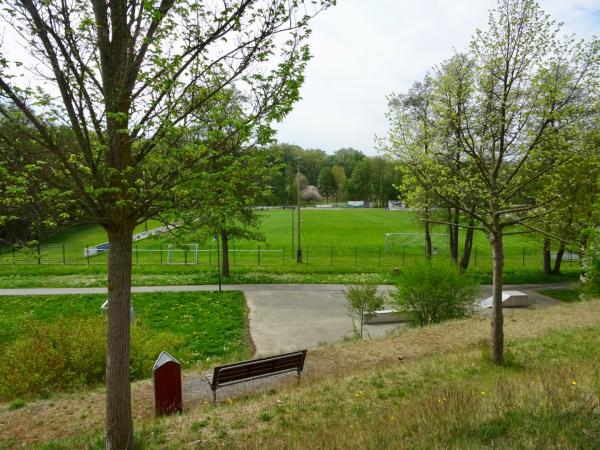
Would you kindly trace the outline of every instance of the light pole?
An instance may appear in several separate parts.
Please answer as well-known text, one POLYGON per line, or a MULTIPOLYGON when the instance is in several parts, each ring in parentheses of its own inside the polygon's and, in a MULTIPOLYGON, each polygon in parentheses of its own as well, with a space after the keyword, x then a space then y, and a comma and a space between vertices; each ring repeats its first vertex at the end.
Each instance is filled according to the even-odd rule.
POLYGON ((294 230, 295 226, 294 224, 295 220, 295 207, 292 206, 291 208, 292 214, 291 231, 292 245, 291 249, 292 253, 295 246, 295 234, 294 230))
POLYGON ((216 241, 217 257, 218 277, 219 292, 223 291, 222 290, 221 275, 221 268, 220 255, 219 242, 218 233, 214 233, 214 240, 216 241))
POLYGON ((300 157, 297 157, 297 217, 297 258, 297 262, 300 263, 302 262, 301 235, 301 225, 300 202, 300 157))

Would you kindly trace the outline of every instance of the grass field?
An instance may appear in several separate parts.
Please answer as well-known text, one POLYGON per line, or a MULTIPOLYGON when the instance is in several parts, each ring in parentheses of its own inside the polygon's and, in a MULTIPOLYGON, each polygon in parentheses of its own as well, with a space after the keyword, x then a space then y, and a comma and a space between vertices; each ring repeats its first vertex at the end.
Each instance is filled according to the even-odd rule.
MULTIPOLYGON (((261 212, 262 221, 261 230, 265 238, 264 242, 232 240, 230 248, 230 260, 233 268, 245 269, 260 267, 290 272, 330 272, 373 271, 403 266, 424 258, 424 242, 421 224, 414 213, 406 211, 386 211, 378 209, 356 209, 326 210, 304 209, 302 213, 302 233, 303 265, 295 264, 296 229, 291 210, 274 210, 261 212), (408 233, 390 238, 386 246, 385 233, 408 233)), ((4 251, 0 264, 11 265, 55 265, 105 266, 106 252, 87 258, 83 254, 86 248, 107 241, 103 231, 99 226, 85 225, 61 232, 42 244, 27 251, 4 251)), ((215 242, 197 242, 185 235, 177 239, 167 234, 134 243, 133 264, 139 266, 155 265, 170 266, 188 265, 209 269, 217 267, 215 242)), ((505 238, 506 269, 510 270, 523 269, 540 269, 542 262, 542 243, 538 235, 512 235, 505 238)), ((470 266, 482 270, 491 270, 491 252, 486 236, 481 232, 476 232, 470 266)), ((433 244, 439 259, 449 256, 445 226, 436 226, 434 230, 433 244)), ((578 267, 578 263, 567 259, 562 266, 567 270, 578 267)), ((150 222, 149 227, 159 226, 157 222, 150 222)))
MULTIPOLYGON (((242 294, 238 292, 198 292, 196 293, 153 293, 133 294, 132 300, 137 317, 137 322, 156 332, 167 331, 182 339, 182 345, 171 349, 165 349, 177 357, 180 353, 188 358, 180 361, 187 367, 199 362, 209 363, 215 360, 224 360, 237 359, 248 356, 250 349, 246 331, 246 317, 245 302, 242 294)), ((100 306, 107 297, 100 295, 56 295, 58 296, 0 297, 0 347, 18 338, 29 321, 51 322, 60 317, 67 318, 86 318, 100 315, 100 306)))
MULTIPOLYGON (((214 448, 251 449, 307 448, 336 449, 462 448, 479 449, 597 448, 600 441, 600 386, 598 382, 600 350, 600 301, 563 305, 513 314, 506 323, 507 363, 504 367, 491 366, 486 344, 482 340, 489 332, 489 321, 484 318, 474 318, 415 329, 406 329, 388 338, 323 347, 309 352, 306 372, 300 385, 285 383, 243 398, 235 398, 215 406, 202 403, 187 405, 183 415, 164 419, 153 419, 149 383, 134 383, 133 390, 136 408, 136 435, 141 449, 214 448)), ((82 394, 54 398, 50 405, 27 404, 12 412, 9 405, 0 409, 0 421, 6 425, 0 448, 101 449, 103 418, 101 413, 102 393, 82 394), (19 426, 18 420, 40 425, 26 430, 19 426)))

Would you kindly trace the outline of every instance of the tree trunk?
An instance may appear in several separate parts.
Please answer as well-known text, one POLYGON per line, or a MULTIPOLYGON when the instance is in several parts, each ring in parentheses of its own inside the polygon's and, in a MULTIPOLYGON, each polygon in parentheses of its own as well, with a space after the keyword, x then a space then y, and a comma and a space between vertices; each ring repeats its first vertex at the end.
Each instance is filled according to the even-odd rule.
POLYGON ((456 262, 458 261, 459 247, 459 231, 460 211, 458 208, 454 208, 453 215, 453 241, 452 256, 452 260, 456 262))
POLYGON ((425 254, 427 259, 430 259, 432 256, 432 245, 430 229, 430 223, 428 219, 424 222, 425 244, 425 254))
POLYGON ((109 247, 108 252, 108 308, 106 374, 106 450, 128 450, 134 448, 133 435, 133 426, 131 410, 130 367, 130 323, 131 289, 132 245, 132 226, 118 232, 108 232, 109 247))
POLYGON ((561 242, 558 249, 555 262, 554 267, 552 271, 553 274, 558 275, 560 274, 561 265, 565 249, 565 243, 561 242))
POLYGON ((221 231, 222 255, 222 277, 228 278, 230 275, 229 254, 228 249, 228 235, 226 231, 221 231))
POLYGON ((449 244, 450 256, 453 261, 456 262, 458 261, 459 235, 459 217, 460 211, 456 208, 448 207, 448 218, 449 244))
POLYGON ((427 206, 424 211, 424 226, 425 248, 425 255, 428 260, 432 257, 432 245, 430 227, 430 220, 429 222, 430 214, 429 209, 427 206))
POLYGON ((448 230, 449 242, 449 253, 452 260, 456 261, 456 258, 453 253, 455 247, 454 234, 454 229, 452 208, 448 206, 447 211, 448 230))
POLYGON ((474 233, 474 221, 470 219, 469 226, 466 231, 462 257, 460 261, 459 266, 462 271, 466 271, 469 265, 472 248, 473 239, 474 233))
POLYGON ((551 258, 551 243, 550 238, 546 237, 544 238, 543 247, 543 261, 544 273, 548 275, 552 273, 551 258))
POLYGON ((502 293, 503 285, 503 274, 504 258, 502 230, 498 225, 490 237, 490 242, 492 246, 493 264, 493 301, 492 310, 491 333, 492 362, 499 365, 503 363, 504 338, 503 325, 502 293))

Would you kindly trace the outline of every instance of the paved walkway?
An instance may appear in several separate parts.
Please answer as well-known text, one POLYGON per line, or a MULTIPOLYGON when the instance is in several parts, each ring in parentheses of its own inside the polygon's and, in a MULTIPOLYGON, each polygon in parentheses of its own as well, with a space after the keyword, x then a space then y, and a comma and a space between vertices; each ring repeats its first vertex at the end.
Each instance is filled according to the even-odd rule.
MULTIPOLYGON (((274 291, 285 292, 289 291, 312 292, 343 292, 345 285, 341 284, 222 284, 222 290, 247 292, 262 291, 274 291)), ((60 295, 81 294, 107 294, 107 287, 94 287, 90 288, 26 288, 0 289, 0 296, 60 295)), ((140 293, 153 292, 189 292, 212 291, 218 290, 218 285, 174 285, 170 286, 140 286, 132 287, 132 292, 140 293)), ((536 284, 504 285, 504 290, 534 290, 555 288, 562 289, 571 287, 574 283, 552 283, 550 284, 536 284)), ((482 292, 491 292, 491 285, 482 285, 482 292)), ((381 285, 380 290, 394 290, 392 285, 381 285)))

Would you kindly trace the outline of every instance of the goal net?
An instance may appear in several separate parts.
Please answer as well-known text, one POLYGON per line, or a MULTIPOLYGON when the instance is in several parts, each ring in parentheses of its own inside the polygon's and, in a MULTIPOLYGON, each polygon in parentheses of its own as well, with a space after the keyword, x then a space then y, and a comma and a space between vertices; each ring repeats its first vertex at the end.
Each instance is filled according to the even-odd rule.
MULTIPOLYGON (((396 251, 402 251, 402 249, 425 249, 425 237, 424 232, 416 233, 397 232, 395 233, 386 233, 384 242, 385 254, 392 254, 396 251)), ((434 256, 447 253, 448 249, 448 234, 442 233, 430 233, 432 244, 432 252, 434 256)))
POLYGON ((176 247, 170 244, 167 251, 167 264, 198 264, 199 260, 199 244, 184 244, 179 247, 176 247))

